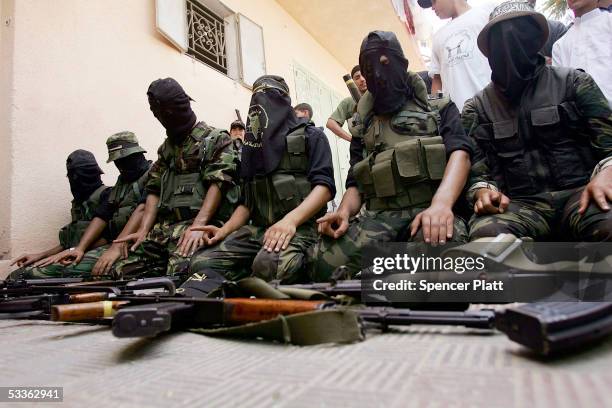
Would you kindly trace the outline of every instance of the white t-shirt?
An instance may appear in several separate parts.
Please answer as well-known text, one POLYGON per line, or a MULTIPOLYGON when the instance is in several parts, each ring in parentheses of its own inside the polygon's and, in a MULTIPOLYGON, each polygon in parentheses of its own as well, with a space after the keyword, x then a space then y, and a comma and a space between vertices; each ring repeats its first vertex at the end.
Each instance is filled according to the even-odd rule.
POLYGON ((477 39, 479 33, 489 20, 489 16, 496 4, 487 4, 486 6, 474 7, 452 20, 433 35, 432 56, 429 74, 432 78, 436 74, 441 75, 442 89, 445 95, 450 97, 461 111, 466 100, 472 97, 489 83, 491 79, 491 72, 487 58, 478 50, 477 39))
POLYGON ((563 37, 553 44, 552 61, 553 66, 563 66, 582 69, 592 76, 612 107, 612 71, 609 67, 612 63, 612 14, 597 8, 575 19, 574 23, 563 37))

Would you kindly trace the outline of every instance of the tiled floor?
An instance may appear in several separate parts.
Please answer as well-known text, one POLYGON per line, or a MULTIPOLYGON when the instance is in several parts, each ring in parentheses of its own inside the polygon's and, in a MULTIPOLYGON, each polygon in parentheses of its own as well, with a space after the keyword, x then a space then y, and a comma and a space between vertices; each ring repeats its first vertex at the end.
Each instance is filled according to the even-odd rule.
POLYGON ((190 333, 175 333, 153 339, 116 339, 107 328, 80 324, 65 324, 40 321, 2 320, 0 324, 0 386, 64 386, 64 403, 50 406, 93 407, 272 407, 447 407, 451 406, 514 407, 538 406, 573 407, 609 406, 612 396, 612 340, 576 355, 549 362, 539 360, 500 334, 478 332, 462 328, 413 326, 388 334, 371 333, 365 341, 357 344, 300 347, 251 341, 227 340, 190 333))

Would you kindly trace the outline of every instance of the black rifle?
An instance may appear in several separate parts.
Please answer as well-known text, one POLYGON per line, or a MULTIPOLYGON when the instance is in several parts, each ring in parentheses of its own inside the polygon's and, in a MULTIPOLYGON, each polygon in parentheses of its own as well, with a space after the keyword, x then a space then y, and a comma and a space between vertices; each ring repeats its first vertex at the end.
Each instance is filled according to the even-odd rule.
POLYGON ((170 295, 174 295, 176 291, 174 281, 163 276, 163 278, 147 278, 135 280, 80 282, 71 278, 55 278, 26 281, 7 281, 3 283, 3 287, 0 291, 0 319, 32 317, 41 318, 50 317, 52 306, 60 304, 77 303, 86 303, 113 299, 119 296, 132 295, 141 291, 154 290, 161 290, 170 295))
MULTIPOLYGON (((504 333, 512 340, 542 355, 549 355, 572 349, 603 338, 612 332, 612 303, 604 302, 541 302, 514 307, 501 311, 485 310, 460 312, 454 311, 416 311, 407 309, 385 308, 354 308, 364 322, 380 324, 385 329, 389 326, 397 325, 401 326, 414 324, 437 325, 456 325, 479 329, 496 329, 504 333)), ((171 329, 217 325, 240 322, 240 319, 226 319, 221 311, 221 304, 231 304, 232 299, 199 301, 177 299, 177 302, 168 302, 159 297, 160 302, 126 307, 119 310, 113 319, 113 334, 118 337, 132 337, 153 336, 171 329)), ((310 310, 333 307, 329 302, 300 301, 310 303, 310 310)), ((244 304, 255 309, 261 306, 251 303, 260 299, 241 299, 244 304)), ((269 317, 285 313, 269 312, 265 315, 269 317)), ((288 302, 301 302, 292 300, 279 300, 277 304, 288 302)), ((264 320, 257 318, 249 321, 264 320)))

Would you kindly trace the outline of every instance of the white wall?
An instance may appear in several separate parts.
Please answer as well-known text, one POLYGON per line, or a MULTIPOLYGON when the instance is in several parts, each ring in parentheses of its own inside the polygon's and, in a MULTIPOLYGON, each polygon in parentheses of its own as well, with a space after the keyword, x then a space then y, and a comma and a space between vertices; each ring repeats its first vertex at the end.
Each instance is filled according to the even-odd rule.
MULTIPOLYGON (((5 201, 0 202, 0 253, 7 246, 12 257, 27 249, 39 250, 56 244, 58 228, 69 220, 69 202, 71 198, 65 174, 65 158, 73 149, 82 148, 93 151, 105 172, 104 181, 112 185, 118 173, 114 167, 106 164, 105 140, 112 132, 134 130, 152 160, 165 135, 163 129, 149 111, 146 95, 148 84, 159 77, 173 76, 196 101, 193 106, 199 118, 214 126, 225 127, 234 119, 234 107, 246 115, 251 91, 222 74, 180 53, 156 31, 154 0, 19 0, 11 11, 12 1, 2 0, 2 14, 11 14, 12 26, 8 31, 2 25, 2 67, 0 83, 0 149, 3 160, 9 156, 13 172, 2 159, 0 195, 5 201), (14 53, 11 59, 10 39, 14 31, 14 53)), ((263 27, 268 73, 283 76, 294 91, 291 64, 296 61, 338 92, 346 93, 341 77, 346 70, 273 0, 228 0, 225 4, 263 27)))

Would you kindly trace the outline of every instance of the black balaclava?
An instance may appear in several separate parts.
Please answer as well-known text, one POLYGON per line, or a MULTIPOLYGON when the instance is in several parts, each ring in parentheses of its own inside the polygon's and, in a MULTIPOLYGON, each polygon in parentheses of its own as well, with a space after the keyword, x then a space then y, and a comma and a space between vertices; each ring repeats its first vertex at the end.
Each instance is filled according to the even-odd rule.
POLYGON ((368 91, 374 96, 374 113, 379 114, 389 114, 398 111, 412 97, 413 93, 407 72, 408 62, 403 53, 401 46, 394 33, 381 31, 374 31, 369 33, 362 43, 359 58, 359 65, 368 85, 368 91), (381 62, 382 55, 386 57, 386 63, 381 62))
POLYGON ((100 175, 103 174, 94 156, 91 152, 84 150, 76 150, 69 155, 66 161, 67 175, 70 184, 70 188, 75 201, 79 203, 87 200, 96 189, 103 185, 100 175))
POLYGON ((544 66, 545 58, 538 53, 540 43, 538 39, 542 34, 542 30, 535 20, 529 17, 519 17, 499 22, 490 29, 489 38, 490 49, 488 58, 492 73, 491 78, 497 90, 507 97, 510 102, 514 104, 519 103, 524 89, 538 72, 538 68, 544 66))
POLYGON ((191 99, 185 92, 178 82, 172 78, 166 78, 153 81, 148 89, 147 94, 151 111, 164 127, 167 135, 173 144, 180 144, 190 132, 196 122, 196 115, 192 110, 190 104, 191 99))
POLYGON ((299 124, 291 104, 288 86, 282 77, 270 75, 259 77, 253 84, 253 93, 250 104, 241 159, 241 175, 246 178, 251 178, 257 175, 265 175, 274 171, 278 166, 286 148, 286 135, 299 124))
POLYGON ((134 153, 126 157, 120 158, 114 161, 116 166, 120 172, 121 179, 125 182, 130 183, 134 182, 140 178, 150 167, 150 161, 147 161, 143 152, 134 153))

